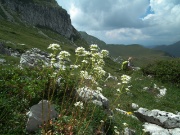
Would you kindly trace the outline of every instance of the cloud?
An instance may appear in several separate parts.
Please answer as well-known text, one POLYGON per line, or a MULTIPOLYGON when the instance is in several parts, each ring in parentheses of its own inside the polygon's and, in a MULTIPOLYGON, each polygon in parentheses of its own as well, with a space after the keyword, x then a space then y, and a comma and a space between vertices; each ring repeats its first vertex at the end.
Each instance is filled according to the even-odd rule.
POLYGON ((179 28, 180 20, 180 0, 135 0, 131 1, 123 0, 93 0, 89 1, 85 0, 64 0, 66 1, 57 0, 60 5, 67 10, 71 17, 72 23, 75 28, 80 31, 85 31, 89 34, 91 34, 108 43, 116 43, 123 44, 121 43, 127 44, 136 42, 137 43, 146 45, 153 44, 168 44, 173 43, 180 40, 180 26, 179 28))
MULTIPOLYGON (((145 13, 148 6, 148 0, 135 0, 131 2, 126 2, 126 0, 99 0, 92 0, 90 1, 84 0, 81 2, 77 2, 72 4, 69 10, 73 15, 72 20, 75 24, 79 24, 80 21, 81 25, 79 26, 86 26, 86 29, 101 30, 105 30, 118 28, 131 27, 144 27, 142 19, 141 21, 139 17, 145 13), (79 14, 74 15, 72 11, 76 8, 79 12, 79 14)), ((78 25, 75 27, 79 27, 78 25)))

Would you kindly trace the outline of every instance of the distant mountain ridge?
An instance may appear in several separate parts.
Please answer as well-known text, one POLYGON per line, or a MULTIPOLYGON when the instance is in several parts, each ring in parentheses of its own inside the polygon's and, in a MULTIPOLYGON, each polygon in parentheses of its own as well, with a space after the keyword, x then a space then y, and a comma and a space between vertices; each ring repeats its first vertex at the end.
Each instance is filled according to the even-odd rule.
POLYGON ((83 31, 79 31, 79 32, 81 35, 86 41, 89 45, 93 44, 97 44, 100 48, 104 48, 105 45, 106 47, 106 43, 103 41, 95 37, 90 35, 83 31))
POLYGON ((110 56, 115 58, 120 57, 120 58, 125 60, 126 59, 130 56, 134 57, 135 59, 135 65, 142 66, 141 62, 142 63, 145 64, 156 60, 159 59, 164 59, 171 58, 171 57, 168 53, 158 50, 147 48, 141 45, 137 44, 128 45, 116 44, 107 44, 103 41, 91 35, 89 35, 85 32, 83 32, 81 31, 80 33, 83 38, 87 41, 89 45, 92 44, 97 44, 101 49, 105 49, 109 51, 110 52, 110 56))
POLYGON ((175 57, 180 57, 180 41, 179 41, 175 43, 170 45, 164 45, 156 46, 152 49, 159 50, 160 50, 170 54, 171 55, 175 57))

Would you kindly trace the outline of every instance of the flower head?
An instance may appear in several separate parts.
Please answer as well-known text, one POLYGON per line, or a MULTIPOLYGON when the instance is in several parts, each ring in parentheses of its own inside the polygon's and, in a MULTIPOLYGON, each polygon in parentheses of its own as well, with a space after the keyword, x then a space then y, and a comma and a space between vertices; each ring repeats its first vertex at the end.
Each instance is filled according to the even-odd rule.
POLYGON ((80 102, 76 102, 75 105, 74 103, 75 107, 80 107, 81 109, 85 108, 83 106, 83 102, 79 101, 80 102))
POLYGON ((68 58, 70 55, 70 53, 66 51, 61 51, 57 57, 61 60, 63 60, 68 59, 68 58))
POLYGON ((107 57, 109 55, 109 51, 105 50, 101 50, 101 55, 102 53, 103 57, 107 57))
POLYGON ((85 56, 89 55, 89 52, 84 49, 86 48, 81 47, 77 47, 79 48, 76 48, 75 52, 77 56, 85 56))
POLYGON ((90 50, 94 52, 98 52, 99 48, 96 44, 92 44, 91 46, 90 44, 90 50))
POLYGON ((48 48, 48 49, 55 50, 61 50, 60 45, 58 44, 52 43, 54 44, 50 44, 48 48))
POLYGON ((131 77, 127 75, 122 75, 121 77, 122 83, 125 83, 123 84, 128 83, 129 83, 131 79, 131 77))

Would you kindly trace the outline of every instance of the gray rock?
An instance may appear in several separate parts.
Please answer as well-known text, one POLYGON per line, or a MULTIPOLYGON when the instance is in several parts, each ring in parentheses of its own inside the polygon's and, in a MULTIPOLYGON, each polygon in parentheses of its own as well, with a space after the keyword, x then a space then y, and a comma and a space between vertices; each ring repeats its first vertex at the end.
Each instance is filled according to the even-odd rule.
POLYGON ((36 48, 33 48, 29 50, 22 54, 20 60, 20 65, 21 67, 25 66, 30 67, 41 66, 43 65, 48 66, 50 63, 50 59, 47 57, 49 57, 48 53, 46 53, 42 51, 41 50, 36 48))
POLYGON ((150 134, 151 135, 180 135, 180 128, 168 129, 163 128, 157 125, 149 123, 146 123, 142 126, 144 127, 144 131, 150 134))
POLYGON ((54 118, 56 118, 58 115, 58 113, 56 112, 54 107, 49 101, 45 100, 41 100, 39 103, 31 107, 29 112, 26 114, 29 116, 26 126, 26 130, 29 132, 33 132, 39 129, 39 126, 51 119, 54 118))
POLYGON ((140 120, 144 122, 152 123, 168 129, 176 128, 180 128, 180 115, 177 115, 169 112, 161 111, 156 109, 152 110, 149 110, 145 108, 139 108, 138 110, 134 112, 135 116, 140 120))
POLYGON ((76 92, 78 97, 82 100, 86 102, 88 101, 100 106, 102 106, 106 109, 109 109, 109 100, 101 94, 101 93, 94 90, 91 90, 91 89, 87 87, 82 87, 84 88, 79 88, 76 92))

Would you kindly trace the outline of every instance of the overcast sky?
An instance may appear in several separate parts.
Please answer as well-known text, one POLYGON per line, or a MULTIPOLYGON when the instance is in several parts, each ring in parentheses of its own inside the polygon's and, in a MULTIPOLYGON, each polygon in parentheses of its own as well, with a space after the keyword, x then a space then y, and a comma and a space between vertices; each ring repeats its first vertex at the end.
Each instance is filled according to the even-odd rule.
POLYGON ((78 31, 84 31, 91 35, 92 35, 102 40, 108 44, 133 44, 135 43, 143 45, 154 45, 171 44, 180 41, 180 0, 57 0, 58 4, 63 8, 66 9, 71 18, 72 24, 78 31))

